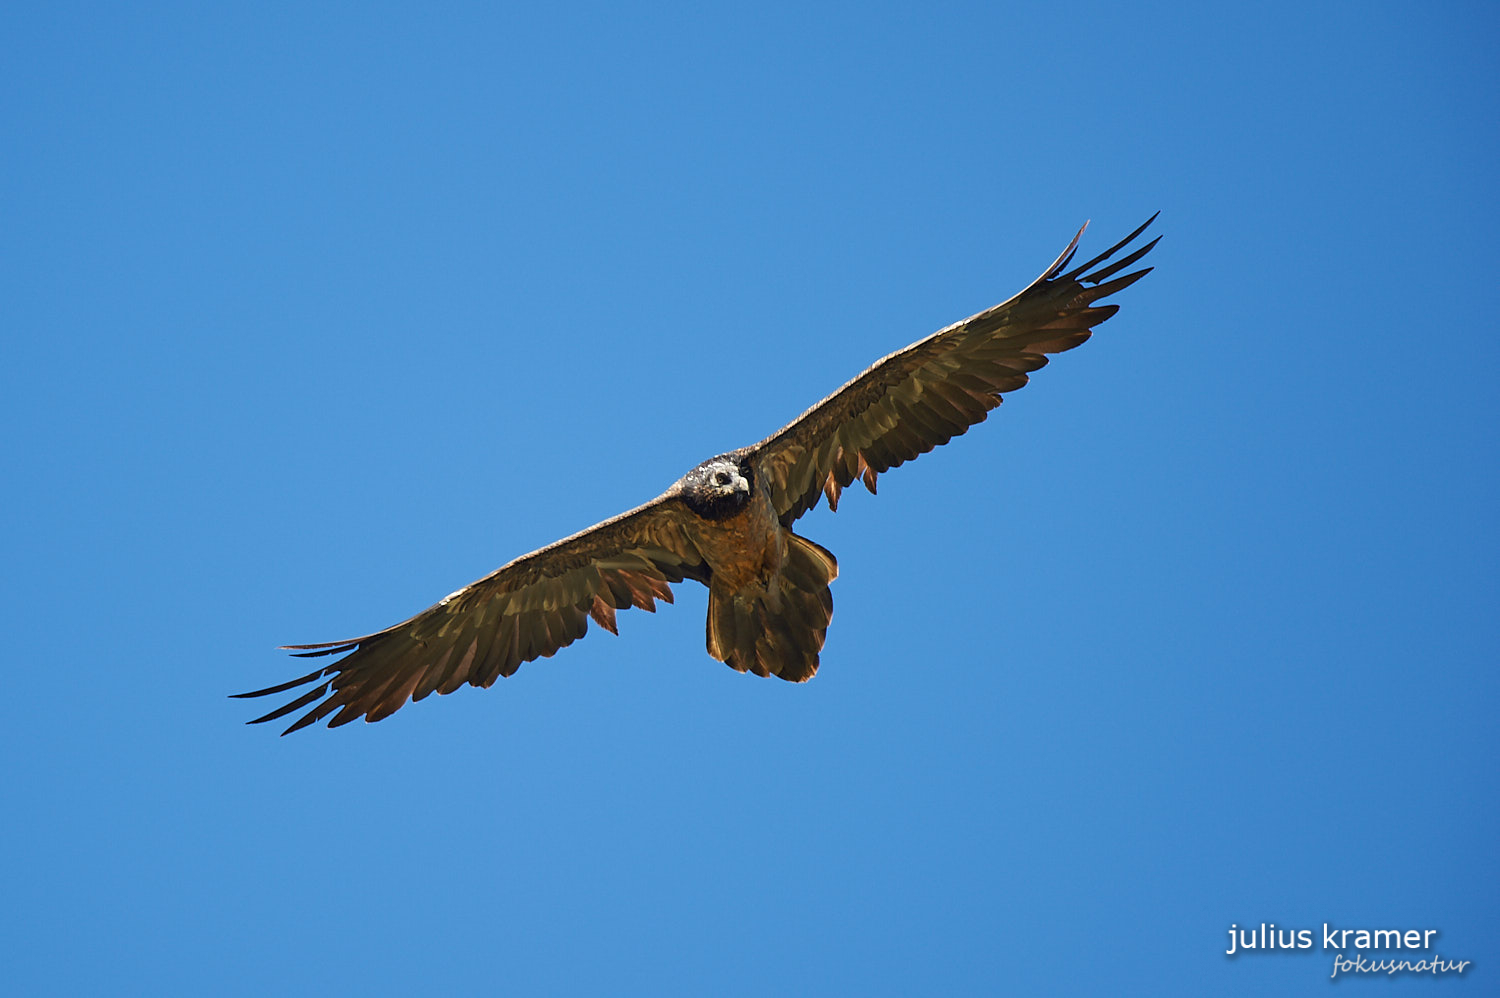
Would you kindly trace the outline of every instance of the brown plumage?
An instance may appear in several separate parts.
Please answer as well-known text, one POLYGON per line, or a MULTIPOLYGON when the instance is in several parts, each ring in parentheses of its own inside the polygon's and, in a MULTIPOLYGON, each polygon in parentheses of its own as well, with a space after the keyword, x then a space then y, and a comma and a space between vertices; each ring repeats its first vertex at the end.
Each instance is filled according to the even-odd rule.
POLYGON ((833 607, 829 584, 838 576, 835 556, 790 529, 823 496, 835 510, 842 490, 858 479, 874 494, 878 475, 962 434, 1047 363, 1047 356, 1080 345, 1118 306, 1095 303, 1137 281, 1150 267, 1115 277, 1154 247, 1154 239, 1112 263, 1111 258, 1143 232, 1154 217, 1101 255, 1066 272, 1083 230, 1043 275, 1014 297, 887 356, 766 440, 706 461, 647 504, 513 561, 402 623, 362 637, 324 644, 285 646, 300 657, 345 655, 334 663, 287 683, 236 696, 260 697, 315 683, 311 690, 250 723, 266 722, 309 707, 284 734, 329 717, 330 728, 356 719, 381 720, 408 702, 468 685, 487 687, 532 659, 549 656, 586 634, 590 619, 616 634, 616 611, 633 607, 654 611, 657 599, 672 603, 671 585, 690 578, 708 586, 707 650, 738 671, 802 682, 814 675, 833 607))

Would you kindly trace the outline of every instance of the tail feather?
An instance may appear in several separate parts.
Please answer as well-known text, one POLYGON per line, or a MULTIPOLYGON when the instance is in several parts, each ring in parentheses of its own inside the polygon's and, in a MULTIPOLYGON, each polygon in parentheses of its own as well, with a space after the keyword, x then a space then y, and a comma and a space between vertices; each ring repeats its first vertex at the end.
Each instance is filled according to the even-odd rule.
POLYGON ((821 546, 787 531, 787 559, 779 576, 766 585, 729 592, 711 581, 707 625, 708 654, 738 670, 803 683, 817 672, 818 658, 832 614, 832 595, 828 585, 837 577, 837 562, 833 555, 821 546))

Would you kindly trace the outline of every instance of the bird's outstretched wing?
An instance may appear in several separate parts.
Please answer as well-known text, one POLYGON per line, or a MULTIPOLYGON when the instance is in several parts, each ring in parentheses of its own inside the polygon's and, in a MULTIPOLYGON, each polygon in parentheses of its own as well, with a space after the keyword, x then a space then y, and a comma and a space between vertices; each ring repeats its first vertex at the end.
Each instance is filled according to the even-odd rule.
POLYGON ((483 688, 516 671, 521 663, 550 655, 586 634, 589 618, 616 633, 615 611, 633 606, 654 612, 656 599, 673 602, 670 584, 688 578, 708 582, 708 565, 682 525, 691 515, 673 490, 652 502, 515 560, 402 623, 370 635, 326 644, 285 646, 300 657, 349 654, 326 667, 284 684, 236 696, 257 698, 317 682, 315 688, 249 724, 271 721, 313 704, 284 734, 314 723, 336 711, 328 727, 336 727, 364 715, 372 722, 388 716, 408 701, 453 692, 466 683, 483 688))
POLYGON ((1155 214, 1129 236, 1087 263, 1064 272, 1074 256, 1082 229, 1059 258, 1037 280, 1013 298, 944 329, 881 360, 772 436, 739 453, 754 457, 768 481, 777 515, 788 526, 826 495, 830 508, 836 509, 841 490, 859 477, 873 494, 877 474, 904 463, 966 431, 1001 403, 1000 395, 1026 385, 1029 373, 1047 364, 1047 354, 1068 350, 1084 342, 1097 324, 1114 314, 1119 306, 1094 303, 1134 283, 1152 268, 1113 277, 1143 257, 1158 241, 1154 239, 1115 262, 1109 259, 1139 236, 1155 218, 1155 214))

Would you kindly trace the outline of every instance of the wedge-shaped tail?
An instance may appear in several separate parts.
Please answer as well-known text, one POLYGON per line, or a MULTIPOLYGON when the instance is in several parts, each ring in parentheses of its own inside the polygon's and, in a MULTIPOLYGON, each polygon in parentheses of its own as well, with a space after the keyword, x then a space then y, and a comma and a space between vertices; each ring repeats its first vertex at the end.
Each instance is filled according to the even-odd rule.
POLYGON ((833 605, 829 584, 838 576, 837 561, 831 553, 816 543, 786 531, 786 560, 779 574, 766 585, 756 584, 732 593, 716 579, 711 580, 707 622, 707 648, 709 655, 741 672, 751 672, 762 677, 775 676, 793 682, 805 682, 816 673, 833 605))

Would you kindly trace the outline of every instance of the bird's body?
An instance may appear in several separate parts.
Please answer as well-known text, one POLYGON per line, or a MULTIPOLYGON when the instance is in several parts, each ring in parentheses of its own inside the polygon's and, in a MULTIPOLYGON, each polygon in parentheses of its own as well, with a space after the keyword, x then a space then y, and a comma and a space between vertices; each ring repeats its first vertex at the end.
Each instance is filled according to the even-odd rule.
MULTIPOLYGON (((704 551, 713 582, 724 592, 737 593, 772 587, 779 577, 787 556, 787 535, 790 531, 778 522, 768 493, 763 486, 756 488, 752 483, 742 502, 732 509, 713 515, 700 512, 701 520, 690 527, 689 535, 699 550, 704 551)), ((753 482, 758 478, 748 466, 746 478, 753 482)), ((721 457, 710 463, 728 463, 728 457, 721 457)), ((686 477, 676 487, 689 488, 686 477)))
POLYGON ((653 501, 507 564, 405 622, 347 642, 287 647, 304 657, 351 653, 331 665, 287 683, 239 696, 262 696, 325 680, 303 695, 251 723, 266 721, 309 707, 287 732, 332 715, 330 727, 364 716, 376 722, 409 701, 471 685, 486 687, 530 660, 551 655, 585 634, 590 619, 615 633, 617 610, 634 606, 653 611, 655 599, 672 600, 670 585, 690 578, 710 588, 705 640, 709 654, 738 671, 802 682, 815 674, 833 608, 829 585, 839 574, 832 553, 792 531, 792 523, 824 497, 835 510, 842 490, 858 478, 874 494, 878 474, 918 456, 979 422, 1052 354, 1076 346, 1119 307, 1093 303, 1141 278, 1150 268, 1107 280, 1151 250, 1156 240, 1090 273, 1145 229, 1144 225, 1100 256, 1065 274, 1079 237, 1042 276, 1015 297, 888 356, 769 438, 700 463, 653 501))
POLYGON ((689 528, 689 535, 705 557, 709 570, 709 605, 706 626, 709 654, 738 670, 800 682, 812 677, 833 608, 829 586, 837 575, 837 564, 832 554, 781 524, 765 476, 751 453, 741 452, 719 456, 693 470, 675 485, 701 519, 689 528), (732 507, 715 501, 713 478, 728 476, 738 490, 732 507), (701 497, 706 486, 713 498, 705 505, 701 497))

